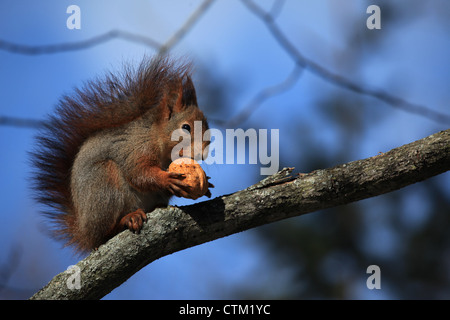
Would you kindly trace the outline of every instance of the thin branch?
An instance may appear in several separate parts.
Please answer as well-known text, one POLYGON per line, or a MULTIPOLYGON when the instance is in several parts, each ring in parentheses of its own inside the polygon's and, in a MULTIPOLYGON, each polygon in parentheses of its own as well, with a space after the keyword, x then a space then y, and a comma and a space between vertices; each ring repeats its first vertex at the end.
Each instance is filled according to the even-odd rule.
POLYGON ((341 205, 390 192, 450 170, 450 129, 373 157, 298 176, 291 176, 292 168, 285 169, 244 190, 208 201, 188 206, 157 209, 148 214, 148 220, 139 235, 126 231, 119 234, 77 264, 80 271, 81 288, 72 290, 66 284, 71 274, 63 271, 30 299, 97 299, 102 297, 125 281, 140 269, 155 260, 174 252, 265 224, 331 207, 341 205))
POLYGON ((237 115, 233 117, 229 120, 222 123, 225 127, 233 128, 247 120, 260 106, 262 103, 271 97, 282 93, 290 89, 297 81, 303 73, 304 69, 295 64, 294 68, 291 72, 282 82, 264 89, 257 94, 248 105, 245 106, 237 115))
POLYGON ((21 244, 16 243, 11 247, 7 258, 5 263, 0 266, 0 294, 6 291, 9 293, 20 294, 26 293, 30 294, 31 290, 24 289, 18 288, 8 285, 10 279, 14 273, 19 267, 20 261, 23 255, 23 249, 21 244))
POLYGON ((169 39, 159 50, 158 54, 163 55, 176 45, 190 30, 193 26, 207 10, 214 0, 205 0, 192 14, 186 21, 181 28, 172 35, 169 39))
POLYGON ((158 42, 148 37, 131 33, 123 30, 112 30, 89 39, 76 42, 71 42, 47 45, 39 45, 35 46, 19 44, 0 39, 0 50, 8 51, 12 53, 28 55, 35 55, 52 54, 64 52, 81 50, 91 48, 115 39, 122 39, 128 41, 142 44, 158 50, 161 46, 158 42))
POLYGON ((286 0, 275 0, 270 11, 270 15, 274 18, 278 17, 278 16, 281 12, 286 0))
POLYGON ((382 101, 395 108, 404 110, 404 111, 422 116, 439 123, 450 124, 450 115, 440 112, 418 104, 412 103, 406 100, 390 94, 382 90, 364 87, 344 77, 330 71, 304 56, 278 27, 272 15, 266 12, 250 0, 241 0, 244 5, 254 14, 262 20, 273 36, 278 43, 295 62, 299 66, 308 70, 323 79, 338 86, 360 94, 370 96, 382 101))
POLYGON ((34 119, 30 119, 18 118, 14 117, 0 116, 0 125, 30 128, 37 129, 44 127, 45 121, 38 120, 34 119))

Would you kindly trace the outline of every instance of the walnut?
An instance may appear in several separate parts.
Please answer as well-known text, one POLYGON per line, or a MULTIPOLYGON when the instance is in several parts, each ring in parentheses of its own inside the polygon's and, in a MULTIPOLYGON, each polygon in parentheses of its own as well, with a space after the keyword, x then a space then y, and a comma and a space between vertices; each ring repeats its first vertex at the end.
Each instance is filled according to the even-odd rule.
POLYGON ((197 161, 189 158, 179 158, 171 163, 168 169, 169 172, 180 173, 185 175, 185 177, 182 181, 187 184, 192 188, 190 194, 190 195, 194 200, 206 194, 208 190, 208 181, 205 173, 197 161))

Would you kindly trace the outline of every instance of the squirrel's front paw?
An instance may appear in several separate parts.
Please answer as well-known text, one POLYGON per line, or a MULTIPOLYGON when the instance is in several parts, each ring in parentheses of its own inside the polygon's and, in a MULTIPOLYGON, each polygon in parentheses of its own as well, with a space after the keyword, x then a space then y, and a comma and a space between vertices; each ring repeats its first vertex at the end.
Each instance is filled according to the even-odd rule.
POLYGON ((147 219, 147 217, 145 213, 142 209, 137 209, 136 211, 129 213, 123 217, 120 221, 120 225, 127 228, 131 231, 136 232, 134 233, 139 233, 142 228, 143 224, 147 219))
POLYGON ((167 177, 166 186, 167 190, 177 197, 192 198, 190 194, 191 188, 190 186, 182 181, 182 179, 185 179, 185 175, 179 173, 167 172, 167 177))

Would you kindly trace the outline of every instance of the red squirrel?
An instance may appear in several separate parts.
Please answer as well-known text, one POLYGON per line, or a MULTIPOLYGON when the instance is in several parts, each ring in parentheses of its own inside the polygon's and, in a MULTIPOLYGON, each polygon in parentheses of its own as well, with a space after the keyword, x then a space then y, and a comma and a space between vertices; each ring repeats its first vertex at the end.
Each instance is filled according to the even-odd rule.
MULTIPOLYGON (((34 178, 38 201, 49 206, 53 210, 46 212, 54 224, 54 235, 82 252, 97 248, 119 232, 127 228, 132 231, 139 232, 147 218, 145 214, 160 206, 167 206, 172 195, 189 198, 190 187, 183 182, 184 175, 167 171, 171 158, 172 148, 180 142, 171 140, 172 132, 177 129, 183 129, 185 133, 191 135, 191 154, 179 156, 202 159, 210 141, 203 141, 196 144, 198 151, 194 147, 194 121, 201 121, 203 133, 208 129, 207 120, 197 104, 196 92, 191 78, 189 65, 176 62, 166 57, 145 58, 136 69, 127 66, 121 74, 108 74, 104 78, 89 82, 81 89, 76 89, 74 95, 62 97, 55 112, 37 138, 37 147, 33 155, 33 163, 36 170, 34 178)), ((211 196, 209 189, 205 195, 211 196)))

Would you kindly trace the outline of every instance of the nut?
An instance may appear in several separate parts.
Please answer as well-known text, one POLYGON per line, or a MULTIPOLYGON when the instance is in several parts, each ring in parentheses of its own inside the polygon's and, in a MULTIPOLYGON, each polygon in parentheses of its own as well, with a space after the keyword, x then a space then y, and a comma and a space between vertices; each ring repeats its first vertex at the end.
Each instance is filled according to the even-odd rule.
POLYGON ((208 190, 208 181, 205 173, 199 164, 195 160, 188 158, 179 158, 171 163, 168 169, 169 172, 180 173, 185 175, 185 177, 182 181, 187 184, 191 187, 190 195, 194 200, 206 194, 208 190))

